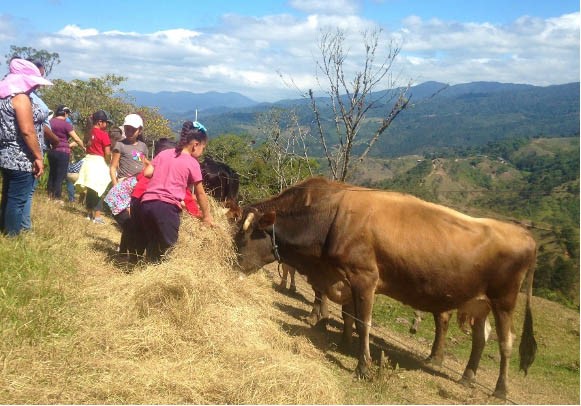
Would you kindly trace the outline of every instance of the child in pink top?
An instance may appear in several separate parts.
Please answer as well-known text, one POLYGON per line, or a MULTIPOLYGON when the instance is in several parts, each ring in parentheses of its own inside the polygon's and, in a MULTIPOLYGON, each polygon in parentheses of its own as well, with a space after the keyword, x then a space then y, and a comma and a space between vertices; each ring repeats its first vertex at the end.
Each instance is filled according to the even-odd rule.
POLYGON ((182 128, 180 140, 176 148, 160 152, 144 170, 144 175, 151 178, 146 190, 141 199, 141 222, 147 238, 146 257, 156 263, 177 241, 180 223, 181 203, 185 197, 185 189, 192 186, 197 201, 202 213, 202 221, 210 225, 214 223, 209 207, 208 200, 202 182, 202 174, 197 158, 201 156, 207 144, 207 135, 204 127, 196 122, 186 121, 182 128))

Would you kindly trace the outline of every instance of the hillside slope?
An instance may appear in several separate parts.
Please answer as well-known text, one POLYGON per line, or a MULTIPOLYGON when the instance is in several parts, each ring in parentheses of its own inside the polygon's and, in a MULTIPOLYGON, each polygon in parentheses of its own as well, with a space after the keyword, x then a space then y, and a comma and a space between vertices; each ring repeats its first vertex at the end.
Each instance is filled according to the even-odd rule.
MULTIPOLYGON (((391 362, 370 382, 352 380, 356 357, 338 352, 338 314, 333 307, 334 319, 327 334, 311 329, 302 319, 308 312, 312 293, 300 278, 298 296, 289 296, 272 288, 279 280, 274 266, 245 278, 233 269, 233 254, 225 220, 216 212, 219 227, 209 230, 194 220, 184 221, 178 245, 168 261, 158 266, 142 266, 131 270, 114 261, 119 232, 114 225, 99 226, 85 221, 80 206, 55 206, 38 193, 35 197, 33 217, 35 232, 14 240, 0 237, 1 272, 0 319, 2 327, 0 393, 1 403, 148 404, 216 403, 225 404, 497 404, 499 399, 489 397, 498 371, 497 342, 487 344, 478 378, 480 385, 468 389, 455 382, 465 363, 468 337, 452 328, 448 342, 448 358, 443 369, 434 372, 419 362, 428 354, 432 327, 428 321, 420 328, 425 336, 411 337, 401 320, 409 317, 409 310, 383 298, 377 298, 373 350, 374 357, 384 350, 391 362)), ((526 404, 579 404, 579 313, 534 297, 533 309, 539 354, 526 379, 517 373, 518 357, 516 350, 510 367, 511 384, 510 401, 526 404)), ((523 303, 518 303, 515 324, 517 349, 520 337, 523 303)))
MULTIPOLYGON (((371 153, 373 157, 392 157, 410 154, 422 154, 444 148, 475 146, 485 145, 489 142, 519 137, 545 136, 552 137, 579 135, 579 82, 546 87, 488 82, 477 82, 446 87, 443 83, 427 82, 411 88, 411 102, 408 108, 402 112, 375 145, 371 153)), ((258 114, 273 108, 295 109, 303 127, 310 128, 312 134, 317 134, 312 110, 306 99, 296 99, 222 111, 217 114, 205 113, 198 117, 210 131, 211 138, 225 133, 248 134, 252 137, 260 137, 257 121, 258 114)), ((368 113, 359 133, 359 141, 355 147, 355 155, 361 153, 386 112, 390 110, 389 103, 393 101, 383 91, 373 95, 380 100, 368 113)), ((331 140, 336 134, 328 101, 322 98, 318 101, 324 134, 331 140)), ((181 115, 172 116, 173 127, 178 129, 184 120, 193 118, 194 114, 192 110, 181 115)), ((311 145, 310 156, 321 156, 318 137, 311 145)))

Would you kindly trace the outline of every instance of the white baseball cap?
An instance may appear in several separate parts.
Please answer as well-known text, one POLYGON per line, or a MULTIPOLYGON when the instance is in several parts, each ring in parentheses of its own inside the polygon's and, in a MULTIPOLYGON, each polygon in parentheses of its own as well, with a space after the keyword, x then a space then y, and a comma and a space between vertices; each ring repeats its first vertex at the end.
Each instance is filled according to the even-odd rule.
POLYGON ((128 125, 135 128, 143 127, 143 121, 141 117, 139 115, 135 114, 130 114, 125 117, 123 125, 128 125))

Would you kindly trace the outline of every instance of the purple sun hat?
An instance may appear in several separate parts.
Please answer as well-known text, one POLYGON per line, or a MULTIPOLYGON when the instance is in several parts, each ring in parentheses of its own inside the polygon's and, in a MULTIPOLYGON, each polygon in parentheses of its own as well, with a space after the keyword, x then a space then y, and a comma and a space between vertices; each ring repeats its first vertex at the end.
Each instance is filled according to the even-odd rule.
POLYGON ((0 98, 5 98, 11 95, 28 92, 36 87, 41 85, 45 86, 52 85, 52 82, 48 81, 47 79, 43 78, 38 68, 31 62, 23 59, 15 58, 10 63, 9 68, 9 72, 4 79, 0 81, 0 98))

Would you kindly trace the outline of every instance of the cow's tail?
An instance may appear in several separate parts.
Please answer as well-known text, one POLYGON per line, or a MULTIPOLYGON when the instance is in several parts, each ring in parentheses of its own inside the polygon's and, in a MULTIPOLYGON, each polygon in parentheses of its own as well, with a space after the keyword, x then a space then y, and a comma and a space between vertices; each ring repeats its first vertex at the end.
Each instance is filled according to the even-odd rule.
POLYGON ((526 306, 521 340, 519 348, 520 360, 520 370, 523 370, 526 376, 529 368, 534 361, 537 349, 537 344, 534 337, 532 313, 531 308, 531 302, 533 287, 533 280, 536 263, 536 250, 529 265, 526 276, 527 289, 526 306))

